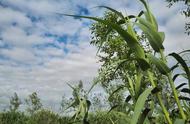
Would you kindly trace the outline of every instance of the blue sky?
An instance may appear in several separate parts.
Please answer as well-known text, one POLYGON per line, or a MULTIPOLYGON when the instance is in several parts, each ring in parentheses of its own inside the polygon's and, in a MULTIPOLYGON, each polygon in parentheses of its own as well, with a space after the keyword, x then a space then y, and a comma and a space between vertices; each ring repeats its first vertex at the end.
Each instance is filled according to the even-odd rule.
MULTIPOLYGON (((0 102, 1 108, 8 102, 11 95, 16 91, 21 98, 25 98, 29 94, 35 91, 39 94, 45 104, 50 105, 59 103, 63 94, 69 94, 71 90, 69 88, 66 83, 74 84, 81 79, 85 82, 85 86, 89 87, 90 83, 97 74, 97 71, 100 66, 96 53, 97 49, 89 44, 90 36, 89 25, 92 21, 59 16, 56 12, 62 13, 86 15, 97 16, 102 16, 104 9, 92 8, 99 5, 107 5, 128 14, 136 14, 144 7, 136 0, 132 1, 128 0, 108 0, 40 0, 0 0, 0 86, 0 102)), ((189 37, 183 33, 184 29, 185 18, 177 12, 182 6, 182 5, 175 6, 169 9, 166 2, 162 0, 150 0, 150 5, 159 22, 160 30, 166 32, 166 37, 165 46, 167 50, 166 52, 177 51, 184 49, 190 48, 189 37)))

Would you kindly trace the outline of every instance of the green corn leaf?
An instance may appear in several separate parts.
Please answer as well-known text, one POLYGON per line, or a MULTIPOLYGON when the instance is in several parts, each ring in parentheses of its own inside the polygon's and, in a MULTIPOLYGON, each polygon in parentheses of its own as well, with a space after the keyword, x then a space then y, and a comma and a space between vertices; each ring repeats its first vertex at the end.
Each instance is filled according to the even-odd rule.
POLYGON ((137 18, 133 15, 129 15, 123 19, 120 19, 117 24, 121 24, 119 25, 126 23, 126 20, 134 18, 137 18))
POLYGON ((111 22, 107 20, 103 20, 95 17, 84 16, 72 15, 64 14, 60 14, 66 16, 70 16, 78 18, 85 18, 100 22, 101 23, 102 23, 109 26, 118 32, 121 36, 122 37, 123 37, 126 42, 127 42, 129 46, 133 46, 139 43, 138 42, 134 37, 133 37, 126 31, 120 26, 117 24, 111 22))
POLYGON ((137 60, 142 70, 145 71, 149 68, 150 68, 150 65, 146 59, 139 59, 137 60))
POLYGON ((186 111, 187 115, 190 115, 190 111, 188 102, 184 101, 183 102, 184 108, 186 111))
POLYGON ((111 93, 108 99, 110 99, 114 94, 118 92, 124 88, 125 88, 125 85, 122 85, 120 86, 115 90, 111 93))
POLYGON ((187 85, 187 83, 183 83, 179 85, 176 87, 176 91, 177 90, 184 86, 185 85, 187 85))
POLYGON ((185 96, 179 96, 178 98, 181 100, 190 101, 190 98, 185 96))
POLYGON ((140 0, 143 4, 145 7, 147 11, 148 12, 144 12, 146 19, 153 25, 155 30, 158 31, 158 25, 156 19, 152 13, 151 14, 150 8, 145 0, 140 0))
POLYGON ((120 106, 119 105, 116 105, 112 106, 110 110, 107 112, 109 113, 116 108, 120 106))
POLYGON ((133 84, 133 82, 129 76, 127 76, 129 86, 131 91, 131 92, 132 97, 135 93, 135 90, 133 84))
POLYGON ((154 31, 157 32, 154 28, 153 24, 152 24, 143 18, 141 17, 136 17, 139 22, 139 23, 143 25, 149 29, 154 31))
POLYGON ((122 123, 120 124, 125 124, 129 122, 130 122, 131 118, 127 115, 125 114, 127 113, 116 111, 115 111, 111 114, 113 114, 118 118, 122 118, 126 121, 123 121, 126 123, 122 123))
POLYGON ((91 102, 88 100, 86 100, 87 110, 89 110, 91 105, 91 102))
POLYGON ((174 82, 177 78, 177 77, 181 75, 182 74, 175 74, 172 79, 174 82))
MULTIPOLYGON (((144 11, 140 11, 140 12, 137 17, 141 17, 144 13, 144 11)), ((139 21, 137 20, 136 18, 135 22, 139 21)))
POLYGON ((183 88, 181 91, 181 92, 190 94, 190 89, 186 88, 183 88))
POLYGON ((77 106, 79 103, 80 102, 75 101, 71 103, 68 107, 63 110, 64 111, 68 110, 69 108, 77 106))
POLYGON ((184 69, 186 73, 188 79, 189 85, 190 88, 190 70, 188 66, 181 56, 179 54, 175 53, 171 53, 171 54, 168 55, 171 56, 175 58, 181 65, 184 69))
POLYGON ((149 42, 151 46, 156 52, 160 52, 161 49, 164 49, 163 43, 163 39, 164 39, 163 33, 160 33, 154 30, 152 25, 142 18, 137 18, 139 21, 139 23, 135 23, 140 29, 141 27, 141 29, 147 36, 149 42))
POLYGON ((185 124, 185 120, 181 119, 176 119, 174 123, 175 124, 185 124))
POLYGON ((162 42, 162 44, 165 39, 165 33, 163 32, 158 32, 162 40, 161 40, 162 42))
POLYGON ((157 67, 160 72, 161 73, 165 75, 169 73, 170 72, 170 68, 161 60, 150 54, 149 53, 148 57, 150 61, 151 62, 157 67))
POLYGON ((148 12, 144 12, 144 14, 146 18, 146 20, 150 22, 152 24, 154 28, 154 30, 158 31, 158 25, 156 20, 153 14, 151 12, 149 16, 148 12))
MULTIPOLYGON (((106 35, 105 41, 108 41, 109 37, 109 35, 112 30, 109 26, 108 28, 108 32, 107 30, 105 37, 106 35)), ((100 47, 99 45, 96 55, 98 54, 103 45, 104 41, 103 39, 100 43, 100 47)))
POLYGON ((185 53, 190 52, 190 50, 185 50, 181 52, 178 54, 182 54, 185 53))
POLYGON ((125 101, 127 104, 130 100, 131 99, 131 95, 130 95, 126 97, 125 101))
POLYGON ((145 0, 140 0, 143 4, 148 12, 150 11, 148 6, 145 0))
POLYGON ((178 67, 179 67, 178 63, 176 64, 169 69, 172 71, 178 67))
POLYGON ((131 36, 133 36, 137 41, 137 38, 136 33, 135 33, 130 20, 129 19, 125 22, 127 22, 127 30, 131 36))
POLYGON ((162 88, 157 86, 156 88, 155 86, 151 93, 154 94, 158 93, 158 92, 162 91, 162 88))
POLYGON ((123 19, 125 18, 122 14, 122 13, 110 7, 106 6, 98 6, 96 7, 105 8, 111 11, 116 14, 123 19))
POLYGON ((148 96, 150 95, 153 88, 148 88, 150 89, 147 89, 141 94, 137 100, 136 104, 135 105, 134 113, 132 117, 131 123, 129 124, 137 124, 139 118, 142 110, 144 107, 145 102, 148 96))
POLYGON ((71 88, 73 89, 71 90, 75 90, 75 88, 73 86, 68 83, 66 84, 71 88))
MULTIPOLYGON (((124 18, 126 19, 122 19, 118 21, 118 24, 123 24, 127 22, 124 20, 133 19, 131 18, 135 18, 137 17, 133 15, 129 15, 126 17, 124 18)), ((144 13, 144 11, 141 11, 138 15, 138 17, 141 17, 144 13)), ((137 19, 134 21, 137 22, 137 19)))
POLYGON ((141 115, 139 119, 138 124, 144 124, 144 122, 147 116, 151 109, 147 108, 145 108, 141 115))
POLYGON ((140 93, 141 89, 141 84, 142 76, 143 76, 141 72, 138 72, 137 79, 136 77, 135 84, 135 95, 138 97, 140 93))
POLYGON ((187 77, 186 73, 183 73, 179 74, 175 74, 173 77, 173 81, 175 81, 179 76, 183 76, 184 78, 188 79, 188 75, 187 77))
POLYGON ((153 24, 156 30, 158 31, 158 24, 154 15, 151 13, 153 24))
POLYGON ((83 124, 90 124, 85 118, 83 121, 83 124))
MULTIPOLYGON (((186 73, 182 73, 181 75, 185 78, 188 79, 188 77, 186 73)), ((189 67, 189 69, 190 69, 190 68, 189 67)))
POLYGON ((143 65, 146 65, 146 68, 144 67, 141 68, 144 70, 148 68, 148 64, 145 58, 145 54, 143 49, 138 42, 137 39, 130 34, 126 31, 119 25, 111 22, 107 20, 103 20, 95 17, 83 16, 74 15, 64 14, 59 14, 61 15, 74 17, 79 18, 85 18, 100 22, 101 23, 102 23, 109 26, 113 29, 117 31, 120 36, 124 39, 135 54, 137 59, 139 60, 137 61, 143 63, 143 65))

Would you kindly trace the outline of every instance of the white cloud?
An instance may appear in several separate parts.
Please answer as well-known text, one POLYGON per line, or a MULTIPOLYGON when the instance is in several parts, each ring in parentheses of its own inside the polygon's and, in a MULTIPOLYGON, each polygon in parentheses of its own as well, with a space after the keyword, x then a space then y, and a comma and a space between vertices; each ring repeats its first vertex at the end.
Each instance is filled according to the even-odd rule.
POLYGON ((11 25, 12 23, 16 23, 18 25, 22 27, 28 27, 32 26, 32 21, 31 23, 30 19, 28 19, 24 13, 10 9, 11 8, 6 8, 0 7, 0 13, 1 11, 0 16, 0 25, 1 23, 0 27, 2 28, 4 27, 5 29, 7 25, 11 25))
POLYGON ((49 39, 33 34, 31 34, 27 35, 27 32, 20 28, 19 27, 11 26, 12 27, 8 27, 2 32, 1 36, 4 41, 11 45, 17 46, 21 46, 26 47, 36 44, 41 44, 49 41, 47 40, 49 39))
POLYGON ((0 50, 1 54, 2 55, 8 57, 13 61, 15 61, 23 63, 27 63, 31 64, 32 63, 36 63, 36 58, 34 54, 30 51, 26 49, 22 48, 12 48, 14 49, 9 50, 11 49, 4 49, 0 50))
POLYGON ((49 22, 48 20, 46 24, 47 28, 47 31, 53 34, 61 35, 65 34, 66 35, 70 35, 70 36, 77 32, 79 28, 81 28, 83 22, 80 21, 72 18, 73 17, 67 17, 69 18, 58 20, 51 20, 51 18, 49 22))
POLYGON ((60 49, 53 47, 47 47, 42 49, 37 49, 36 48, 35 53, 41 57, 48 57, 46 58, 51 57, 63 57, 65 54, 63 50, 61 49, 60 49))
POLYGON ((167 27, 167 33, 171 34, 169 35, 174 35, 175 36, 179 34, 184 34, 184 25, 186 21, 185 22, 186 18, 184 16, 178 13, 178 15, 177 13, 174 17, 173 15, 170 19, 169 18, 165 26, 167 27))

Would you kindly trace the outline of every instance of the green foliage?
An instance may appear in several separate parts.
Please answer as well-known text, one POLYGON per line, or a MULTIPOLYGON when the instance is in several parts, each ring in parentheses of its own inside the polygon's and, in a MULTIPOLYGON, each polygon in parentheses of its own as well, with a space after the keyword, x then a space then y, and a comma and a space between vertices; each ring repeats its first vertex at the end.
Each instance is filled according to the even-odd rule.
MULTIPOLYGON (((131 121, 133 123, 137 123, 139 119, 150 123, 153 121, 149 118, 156 118, 155 121, 172 124, 176 118, 180 118, 184 120, 188 120, 188 109, 183 106, 183 102, 179 101, 183 99, 186 105, 185 97, 178 96, 179 94, 172 79, 172 70, 168 67, 168 63, 164 54, 164 48, 163 43, 165 39, 165 35, 164 32, 160 32, 158 26, 156 19, 152 13, 149 6, 145 0, 140 0, 146 9, 143 12, 144 17, 134 16, 136 19, 135 21, 112 8, 104 6, 99 6, 107 9, 112 12, 105 14, 105 18, 87 17, 88 16, 63 15, 89 19, 96 21, 96 23, 91 28, 93 36, 93 39, 91 43, 98 47, 99 51, 106 54, 105 56, 101 56, 103 64, 99 74, 99 81, 106 90, 108 85, 114 81, 122 81, 123 84, 114 89, 108 98, 112 98, 117 93, 121 96, 121 90, 129 91, 129 95, 132 101, 130 101, 129 97, 126 98, 127 103, 123 102, 121 99, 119 103, 112 106, 110 111, 116 108, 120 107, 123 109, 117 109, 118 112, 121 112, 126 115, 130 115, 133 113, 135 113, 131 121), (138 26, 143 33, 145 37, 143 37, 146 42, 152 47, 146 52, 147 49, 144 46, 139 34, 135 30, 135 26, 138 26), (153 93, 148 100, 142 98, 141 94, 143 95, 147 88, 154 88, 153 93), (171 93, 172 90, 172 97, 165 97, 164 93, 165 94, 171 93), (179 113, 174 112, 172 109, 177 109, 179 113), (174 107, 170 108, 167 106, 176 106, 177 108, 174 107), (143 104, 140 106, 139 102, 140 100, 143 104), (165 91, 161 89, 171 89, 165 91), (144 110, 141 107, 146 106, 144 110), (161 81, 166 83, 160 84, 161 81), (151 110, 150 114, 147 113, 151 110), (122 23, 119 22, 122 20, 122 23), (148 102, 151 101, 151 104, 148 102), (164 117, 161 115, 164 114, 164 117), (148 121, 146 118, 147 115, 148 121)), ((186 76, 187 78, 189 75, 189 68, 184 60, 180 56, 176 54, 172 54, 182 66, 185 70, 186 76)), ((186 93, 190 90, 186 89, 181 90, 186 93)))
POLYGON ((160 72, 160 73, 165 75, 169 73, 170 71, 169 67, 161 60, 152 55, 148 55, 150 62, 152 62, 152 64, 153 64, 157 67, 160 72))
POLYGON ((27 110, 30 114, 34 114, 34 113, 42 108, 42 103, 40 101, 40 97, 39 99, 36 92, 33 92, 30 96, 29 94, 29 98, 25 99, 25 101, 28 106, 27 110))
POLYGON ((113 111, 109 113, 102 111, 100 111, 94 114, 89 114, 89 120, 90 124, 122 124, 129 123, 130 121, 130 117, 123 114, 117 111, 113 111))
POLYGON ((67 118, 63 119, 65 118, 62 119, 58 114, 54 113, 51 111, 42 109, 42 110, 39 111, 30 116, 30 117, 27 122, 29 124, 58 124, 67 123, 67 118))
POLYGON ((150 89, 146 89, 139 97, 135 105, 134 112, 133 116, 131 120, 131 124, 136 124, 138 121, 139 115, 140 117, 141 112, 144 107, 145 102, 147 98, 150 94, 152 90, 152 88, 148 88, 150 89))
POLYGON ((28 119, 28 117, 24 115, 25 114, 21 112, 10 111, 6 112, 0 113, 0 124, 26 124, 26 123, 28 119))
POLYGON ((18 96, 17 93, 16 94, 15 92, 13 97, 11 97, 10 102, 10 111, 14 111, 15 113, 16 109, 17 111, 20 105, 21 105, 21 101, 18 96))
MULTIPOLYGON (((165 0, 169 3, 169 7, 171 7, 176 4, 180 3, 180 2, 184 4, 184 7, 180 9, 180 10, 185 17, 190 18, 190 1, 188 0, 165 0)), ((189 36, 190 34, 190 22, 187 22, 185 25, 185 31, 186 29, 185 34, 186 32, 189 36)))

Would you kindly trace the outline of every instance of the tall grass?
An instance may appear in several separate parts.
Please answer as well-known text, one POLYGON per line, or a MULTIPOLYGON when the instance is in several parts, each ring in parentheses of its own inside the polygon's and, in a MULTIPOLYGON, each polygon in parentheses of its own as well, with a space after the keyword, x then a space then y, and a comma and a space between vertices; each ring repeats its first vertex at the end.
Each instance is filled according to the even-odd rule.
MULTIPOLYGON (((174 71, 176 68, 180 69, 184 71, 183 75, 187 80, 188 84, 188 88, 184 88, 180 91, 187 91, 184 93, 190 93, 190 73, 188 65, 184 59, 177 53, 172 53, 168 55, 175 58, 177 63, 174 67, 170 68, 167 60, 167 56, 164 52, 165 49, 163 44, 165 40, 165 36, 164 32, 159 31, 159 27, 156 19, 150 9, 150 8, 145 0, 139 0, 145 6, 145 10, 141 11, 139 15, 127 16, 116 10, 112 8, 105 6, 98 6, 107 9, 113 13, 118 17, 118 21, 114 22, 115 21, 94 17, 85 16, 62 14, 65 16, 70 16, 78 18, 83 18, 90 19, 107 26, 107 34, 105 40, 100 41, 98 46, 100 51, 103 49, 103 44, 106 42, 114 42, 109 40, 109 33, 113 30, 122 38, 122 42, 125 42, 131 53, 126 57, 124 54, 122 57, 118 57, 116 66, 116 70, 111 74, 105 76, 114 76, 115 72, 124 64, 129 63, 135 65, 135 69, 132 70, 132 74, 129 74, 131 67, 126 68, 125 78, 127 78, 127 82, 124 82, 124 86, 129 93, 132 100, 130 108, 128 103, 121 103, 124 104, 128 104, 123 106, 124 111, 120 112, 124 115, 132 117, 129 123, 133 124, 140 123, 151 123, 152 119, 150 118, 158 118, 158 121, 162 119, 164 113, 164 123, 173 124, 171 123, 177 122, 184 123, 190 120, 189 115, 190 115, 189 111, 190 107, 188 101, 190 97, 183 96, 175 85, 174 80, 174 71), (143 47, 136 31, 134 30, 138 27, 137 31, 141 31, 145 34, 145 38, 151 47, 152 52, 146 52, 145 46, 143 47), (173 107, 169 109, 166 104, 166 99, 164 95, 168 93, 161 89, 168 89, 172 93, 168 99, 174 103, 172 103, 173 107), (163 79, 165 82, 159 85, 160 79, 163 79), (131 111, 125 111, 128 107, 131 111), (143 84, 146 87, 142 87, 143 84)), ((116 90, 112 95, 120 90, 116 90)), ((110 73, 110 70, 105 70, 109 73, 110 73)), ((131 100, 128 98, 127 102, 131 100)), ((176 74, 179 76, 181 74, 176 74)), ((112 106, 115 108, 116 106, 112 106)))

